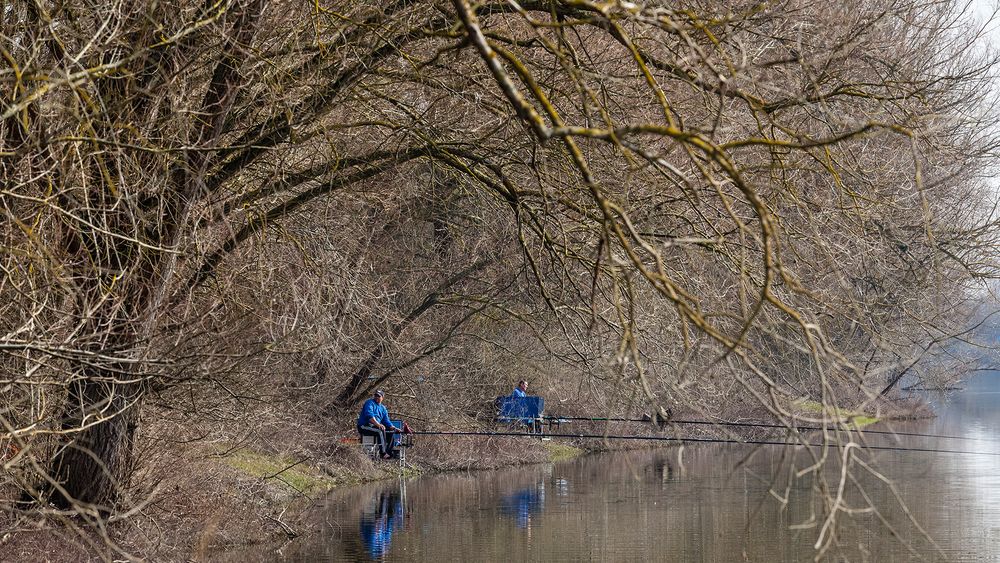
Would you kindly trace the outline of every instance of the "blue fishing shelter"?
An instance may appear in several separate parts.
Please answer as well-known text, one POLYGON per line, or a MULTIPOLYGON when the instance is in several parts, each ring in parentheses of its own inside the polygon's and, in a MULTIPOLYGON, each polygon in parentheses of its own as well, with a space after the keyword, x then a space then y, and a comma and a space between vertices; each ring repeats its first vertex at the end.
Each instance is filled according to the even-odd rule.
POLYGON ((496 422, 507 423, 521 423, 533 428, 540 428, 542 414, 544 407, 544 399, 537 396, 518 397, 510 396, 503 396, 496 399, 497 413, 496 422))

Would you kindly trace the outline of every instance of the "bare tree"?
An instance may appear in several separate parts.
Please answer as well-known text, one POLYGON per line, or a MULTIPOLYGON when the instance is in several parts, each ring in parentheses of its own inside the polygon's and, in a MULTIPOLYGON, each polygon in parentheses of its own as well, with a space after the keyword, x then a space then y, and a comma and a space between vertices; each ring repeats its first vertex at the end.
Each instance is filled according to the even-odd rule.
MULTIPOLYGON (((30 495, 100 517, 122 506, 143 406, 151 393, 207 380, 225 356, 269 355, 268 347, 244 337, 256 330, 306 336, 324 359, 341 404, 352 404, 374 384, 448 347, 469 347, 501 332, 490 320, 516 319, 560 360, 601 374, 603 358, 661 414, 680 403, 695 409, 717 409, 705 391, 723 383, 739 388, 739 398, 793 426, 794 401, 806 396, 832 407, 852 394, 873 402, 887 377, 963 330, 963 308, 982 281, 995 276, 995 199, 982 180, 996 148, 995 116, 985 97, 997 65, 993 55, 975 50, 953 3, 885 1, 686 2, 683 6, 568 1, 473 4, 469 2, 314 3, 272 0, 91 5, 23 0, 4 6, 0 166, 2 170, 0 363, 8 377, 3 434, 31 452, 32 466, 15 483, 30 495), (295 284, 306 286, 290 304, 253 293, 295 284), (228 324, 211 319, 243 311, 267 320, 228 324), (252 282, 244 274, 254 264, 268 264, 252 282), (282 318, 310 319, 309 330, 282 318)), ((839 424, 835 410, 823 409, 822 423, 839 424)), ((813 453, 825 461, 836 443, 813 453)))

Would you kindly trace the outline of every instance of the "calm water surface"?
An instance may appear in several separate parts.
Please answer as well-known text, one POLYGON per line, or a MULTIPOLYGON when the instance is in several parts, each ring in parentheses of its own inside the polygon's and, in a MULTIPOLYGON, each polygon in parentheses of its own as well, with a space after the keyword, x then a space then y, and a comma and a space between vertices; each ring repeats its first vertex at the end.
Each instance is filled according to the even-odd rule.
MULTIPOLYGON (((568 462, 503 471, 431 476, 355 488, 332 495, 318 513, 326 533, 294 542, 273 557, 284 561, 630 561, 795 562, 815 559, 815 544, 824 524, 814 477, 794 475, 811 463, 807 456, 777 447, 703 446, 685 447, 679 460, 677 448, 596 455, 568 462)), ((844 489, 844 503, 853 513, 839 516, 836 541, 824 555, 824 561, 1000 561, 1000 457, 916 452, 878 452, 867 456, 872 471, 856 466, 844 489)), ((1000 373, 980 377, 963 391, 935 399, 940 417, 931 421, 893 425, 894 430, 965 436, 967 440, 880 437, 877 444, 1000 452, 1000 373)), ((825 475, 834 488, 840 475, 839 463, 832 463, 825 475)))

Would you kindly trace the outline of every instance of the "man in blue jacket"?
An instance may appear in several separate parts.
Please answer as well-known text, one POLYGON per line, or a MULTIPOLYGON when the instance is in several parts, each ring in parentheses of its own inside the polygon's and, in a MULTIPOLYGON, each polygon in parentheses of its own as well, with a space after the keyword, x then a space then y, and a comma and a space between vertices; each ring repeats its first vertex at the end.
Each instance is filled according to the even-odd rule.
MULTIPOLYGON (((506 408, 500 408, 500 412, 501 416, 507 416, 518 419, 523 422, 534 431, 541 432, 541 418, 539 418, 541 407, 541 399, 537 397, 529 397, 527 394, 528 385, 527 381, 522 379, 513 390, 508 400, 506 408), (529 403, 530 398, 540 401, 536 403, 529 403), (525 399, 525 401, 520 401, 517 399, 525 399)), ((503 398, 498 398, 499 403, 503 398)))
POLYGON ((392 433, 402 431, 391 423, 387 409, 382 404, 385 393, 381 390, 377 390, 372 398, 365 402, 357 422, 358 431, 361 436, 370 435, 376 437, 380 452, 383 459, 388 459, 391 454, 391 445, 392 433))

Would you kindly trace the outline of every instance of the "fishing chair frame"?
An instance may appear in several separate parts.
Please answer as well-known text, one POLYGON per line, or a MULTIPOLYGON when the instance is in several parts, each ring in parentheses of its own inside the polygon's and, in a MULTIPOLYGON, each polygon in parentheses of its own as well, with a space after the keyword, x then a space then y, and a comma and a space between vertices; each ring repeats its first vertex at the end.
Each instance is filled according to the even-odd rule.
MULTIPOLYGON (((390 451, 398 452, 398 461, 401 469, 406 463, 406 452, 408 448, 412 447, 414 442, 412 434, 397 433, 392 433, 390 437, 392 444, 390 451)), ((366 434, 360 436, 360 444, 363 453, 373 461, 380 461, 381 457, 377 439, 375 436, 366 434)), ((399 428, 403 428, 403 421, 397 420, 391 420, 393 425, 399 428)))

